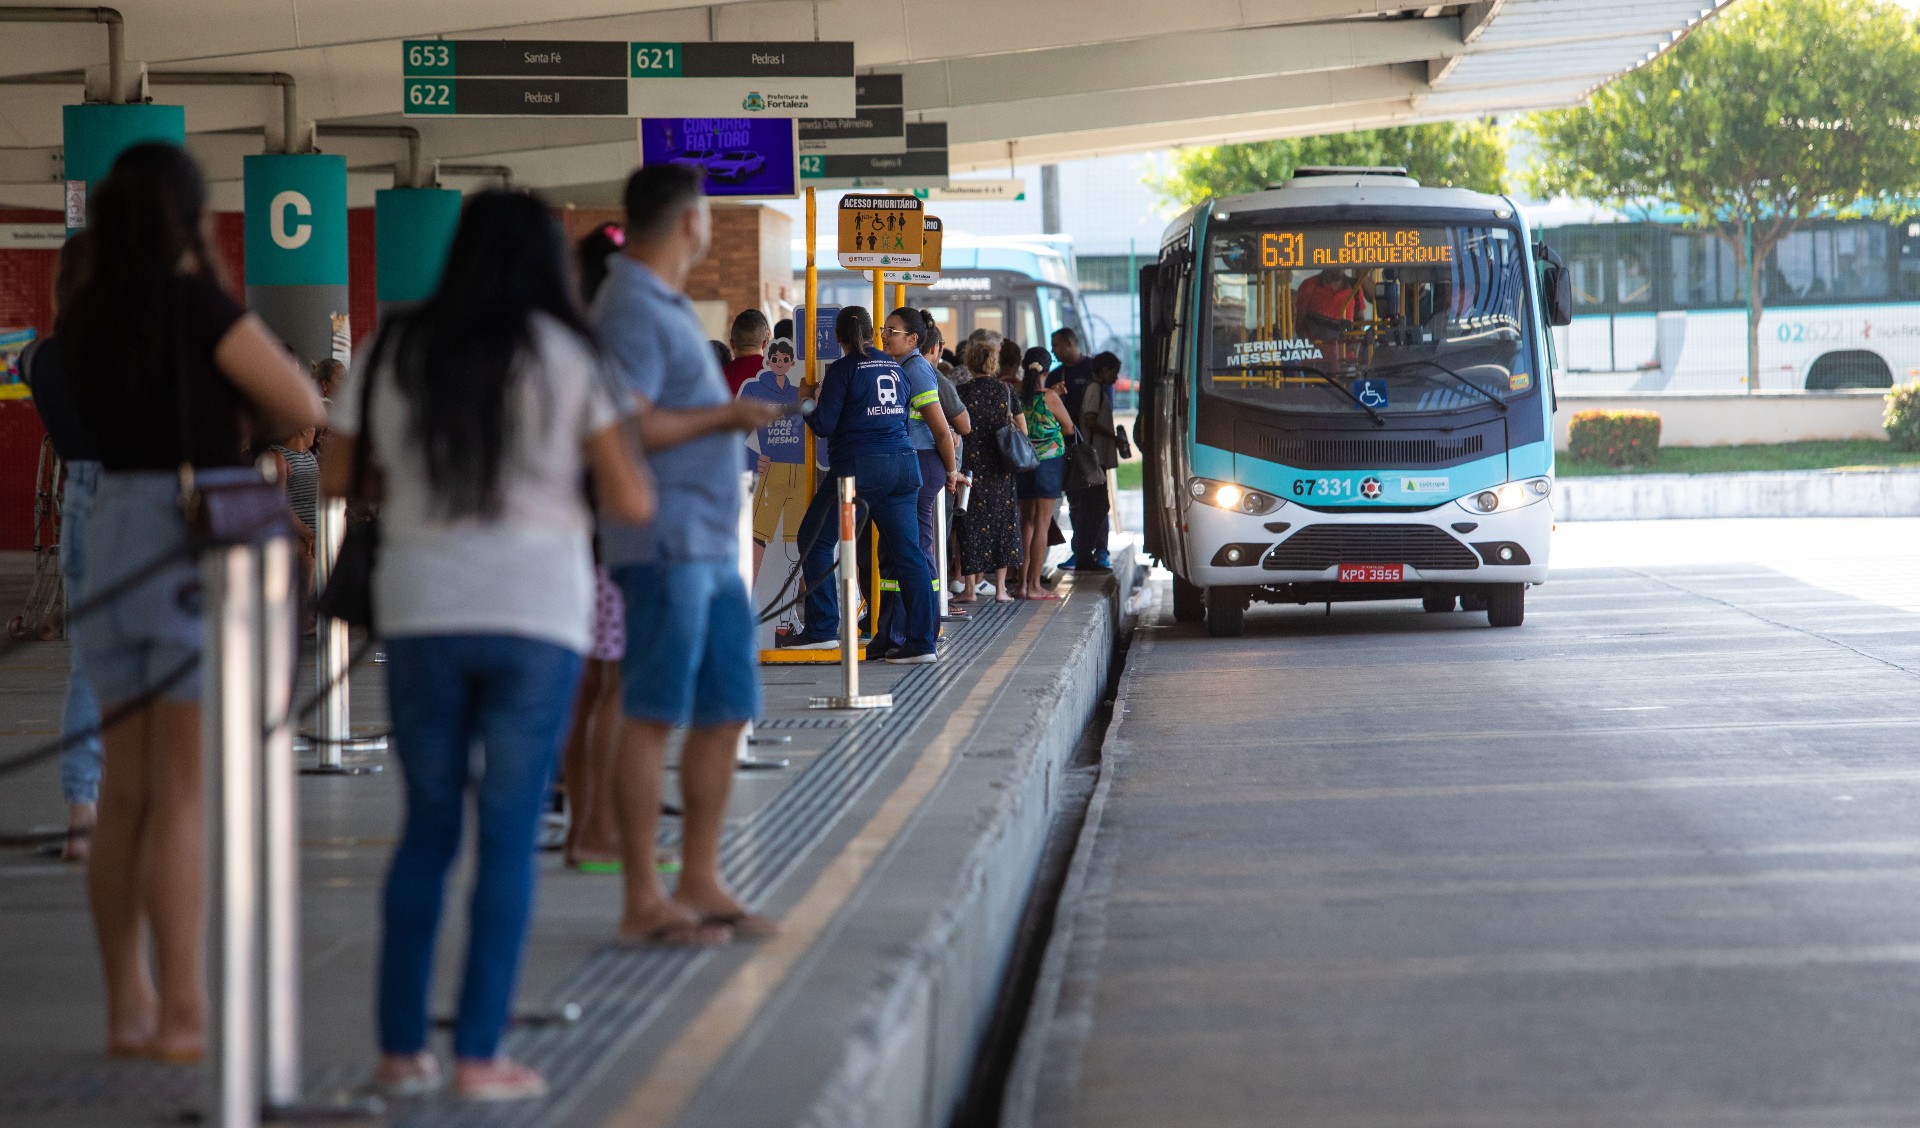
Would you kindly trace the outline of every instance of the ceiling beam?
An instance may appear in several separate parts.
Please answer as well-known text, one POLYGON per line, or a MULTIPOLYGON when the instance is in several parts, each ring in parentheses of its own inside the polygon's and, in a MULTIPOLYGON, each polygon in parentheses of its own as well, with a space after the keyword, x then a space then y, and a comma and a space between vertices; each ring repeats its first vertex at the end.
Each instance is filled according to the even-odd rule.
POLYGON ((1288 75, 1162 89, 1017 100, 947 112, 950 145, 1002 141, 1037 135, 1068 134, 1147 123, 1160 124, 1220 119, 1223 107, 1244 107, 1248 113, 1285 110, 1315 105, 1332 106, 1410 96, 1427 91, 1423 66, 1389 65, 1302 75, 1288 75))
POLYGON ((934 111, 1054 96, 1121 92, 1413 62, 1449 56, 1461 50, 1459 20, 1447 17, 1429 20, 1357 21, 1217 31, 911 64, 901 70, 908 110, 934 111))
POLYGON ((1258 113, 1195 121, 1125 126, 1072 134, 1029 137, 1010 142, 971 143, 953 147, 950 162, 955 173, 1004 171, 1014 164, 1046 163, 1193 145, 1227 144, 1385 126, 1421 120, 1410 98, 1392 98, 1343 106, 1258 113))

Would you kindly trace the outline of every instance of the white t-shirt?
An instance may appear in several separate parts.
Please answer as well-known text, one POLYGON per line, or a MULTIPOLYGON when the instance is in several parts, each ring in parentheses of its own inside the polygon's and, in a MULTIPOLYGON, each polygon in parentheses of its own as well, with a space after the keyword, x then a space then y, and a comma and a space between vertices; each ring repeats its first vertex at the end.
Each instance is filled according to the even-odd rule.
MULTIPOLYGON (((520 359, 510 414, 513 424, 501 480, 501 504, 498 516, 449 518, 432 496, 423 452, 411 438, 410 406, 394 385, 390 364, 383 364, 373 381, 371 460, 386 475, 374 589, 375 622, 386 637, 458 634, 503 634, 553 642, 583 654, 590 649, 594 603, 591 543, 593 520, 582 491, 585 439, 618 421, 623 411, 591 348, 555 319, 535 314, 533 353, 520 359)), ((352 436, 359 428, 361 395, 368 376, 357 359, 337 392, 329 423, 334 431, 352 436)))

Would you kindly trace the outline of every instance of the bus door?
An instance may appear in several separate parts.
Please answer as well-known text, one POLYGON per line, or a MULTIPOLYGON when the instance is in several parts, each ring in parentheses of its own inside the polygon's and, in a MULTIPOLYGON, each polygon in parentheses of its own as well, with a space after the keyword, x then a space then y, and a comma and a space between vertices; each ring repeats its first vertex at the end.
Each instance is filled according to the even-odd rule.
POLYGON ((968 300, 964 305, 966 324, 965 335, 983 329, 1004 336, 1009 332, 1008 302, 1004 299, 968 300))

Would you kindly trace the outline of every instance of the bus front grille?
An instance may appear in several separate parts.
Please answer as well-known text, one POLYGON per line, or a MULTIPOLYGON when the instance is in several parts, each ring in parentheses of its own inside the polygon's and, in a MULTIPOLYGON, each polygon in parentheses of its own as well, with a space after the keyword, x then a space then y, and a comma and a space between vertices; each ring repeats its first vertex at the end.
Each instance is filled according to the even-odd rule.
POLYGON ((1476 569, 1481 565, 1477 555, 1465 545, 1438 528, 1416 524, 1337 525, 1323 524, 1307 526, 1278 545, 1262 562, 1266 570, 1319 571, 1343 563, 1399 563, 1423 569, 1476 569))
POLYGON ((1251 429, 1254 449, 1248 452, 1262 459, 1304 469, 1339 468, 1391 468, 1448 466, 1480 456, 1484 448, 1484 437, 1478 433, 1452 437, 1404 438, 1366 438, 1316 437, 1279 432, 1266 428, 1251 429))

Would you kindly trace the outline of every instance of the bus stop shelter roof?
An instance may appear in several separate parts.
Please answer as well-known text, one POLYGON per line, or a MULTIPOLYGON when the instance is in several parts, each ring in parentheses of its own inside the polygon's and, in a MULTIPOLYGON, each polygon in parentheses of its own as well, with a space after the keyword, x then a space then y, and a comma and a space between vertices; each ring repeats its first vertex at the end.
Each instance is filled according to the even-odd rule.
MULTIPOLYGON (((632 123, 605 119, 426 119, 401 116, 401 40, 433 37, 610 40, 852 40, 858 70, 902 72, 909 120, 946 121, 954 173, 1177 146, 1312 134, 1574 104, 1603 82, 1653 59, 1730 0, 1525 0, 1413 5, 1397 0, 783 0, 688 8, 663 0, 229 0, 121 0, 130 85, 142 71, 283 72, 295 78, 301 119, 331 125, 414 125, 428 161, 508 167, 517 183, 542 189, 559 202, 606 202, 637 154, 632 123)), ((78 83, 0 86, 0 203, 57 207, 61 105, 81 100, 78 83)), ((283 108, 274 87, 169 86, 159 96, 187 105, 191 146, 217 182, 238 180, 241 156, 262 150, 262 131, 278 134, 283 108)), ((106 90, 106 35, 86 24, 11 24, 0 45, 0 81, 83 70, 95 95, 106 90)), ((323 147, 347 154, 360 199, 388 181, 401 149, 391 139, 334 137, 323 147)))

